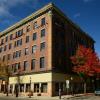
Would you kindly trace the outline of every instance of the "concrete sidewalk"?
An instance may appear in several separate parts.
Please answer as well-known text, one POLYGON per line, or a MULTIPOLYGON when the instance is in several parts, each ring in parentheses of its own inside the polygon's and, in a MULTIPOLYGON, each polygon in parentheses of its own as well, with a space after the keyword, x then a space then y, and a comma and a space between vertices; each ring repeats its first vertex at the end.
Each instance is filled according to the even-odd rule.
MULTIPOLYGON (((85 94, 81 94, 69 95, 65 95, 61 96, 61 99, 59 99, 59 96, 52 97, 46 96, 31 96, 31 98, 30 98, 27 96, 20 96, 20 94, 18 98, 20 99, 21 98, 22 99, 26 98, 24 99, 31 100, 64 100, 76 97, 88 95, 93 95, 93 93, 87 93, 85 94)), ((0 93, 0 97, 5 97, 10 98, 16 98, 14 94, 12 97, 12 94, 8 94, 10 95, 7 97, 6 94, 0 93)))

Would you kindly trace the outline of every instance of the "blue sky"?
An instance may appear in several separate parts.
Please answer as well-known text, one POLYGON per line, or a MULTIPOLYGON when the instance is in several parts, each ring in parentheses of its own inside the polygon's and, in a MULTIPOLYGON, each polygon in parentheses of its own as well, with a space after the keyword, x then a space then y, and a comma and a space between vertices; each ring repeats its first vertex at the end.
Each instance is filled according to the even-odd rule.
POLYGON ((70 19, 76 23, 86 32, 92 37, 93 37, 96 42, 95 45, 96 52, 97 52, 100 57, 100 0, 0 0, 0 31, 2 31, 8 27, 19 21, 23 18, 24 18, 32 13, 42 7, 50 2, 52 2, 62 10, 70 19))

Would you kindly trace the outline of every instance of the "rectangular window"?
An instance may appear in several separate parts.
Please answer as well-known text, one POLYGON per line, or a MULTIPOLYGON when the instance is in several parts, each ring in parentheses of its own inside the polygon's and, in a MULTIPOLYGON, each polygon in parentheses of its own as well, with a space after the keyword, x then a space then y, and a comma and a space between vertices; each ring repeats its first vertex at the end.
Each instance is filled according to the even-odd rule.
POLYGON ((33 46, 32 47, 32 53, 35 53, 37 48, 37 46, 35 45, 33 46))
POLYGON ((32 59, 31 62, 31 70, 35 69, 35 64, 36 60, 34 59, 32 59))
POLYGON ((8 60, 10 60, 11 56, 11 54, 8 54, 8 60))
POLYGON ((21 46, 22 44, 22 39, 18 40, 17 41, 17 46, 21 46))
POLYGON ((6 57, 6 56, 4 54, 3 59, 4 62, 6 57))
POLYGON ((37 33, 33 33, 33 40, 36 40, 37 37, 37 33))
POLYGON ((25 72, 28 68, 28 61, 24 61, 24 70, 25 72))
POLYGON ((14 39, 13 38, 13 34, 10 35, 10 40, 14 39))
POLYGON ((39 83, 35 84, 34 85, 34 92, 39 92, 39 83))
POLYGON ((29 32, 31 29, 30 25, 28 25, 26 29, 26 32, 29 32))
POLYGON ((45 25, 45 17, 41 19, 41 26, 45 25))
POLYGON ((42 29, 41 32, 41 37, 44 37, 45 35, 45 29, 42 29))
POLYGON ((13 48, 12 47, 12 43, 9 44, 9 49, 13 48))
POLYGON ((8 50, 7 49, 7 45, 4 46, 4 51, 8 50))
POLYGON ((29 49, 27 48, 25 48, 25 55, 28 55, 29 53, 29 49))
POLYGON ((8 35, 5 39, 5 42, 9 41, 8 40, 8 35))
POLYGON ((44 50, 45 48, 45 42, 44 42, 40 44, 40 51, 44 50))
POLYGON ((4 44, 4 39, 1 39, 1 45, 4 44))
POLYGON ((47 83, 42 83, 41 86, 41 92, 43 93, 47 93, 47 83))
POLYGON ((2 52, 3 48, 2 46, 0 49, 0 54, 2 52))
POLYGON ((37 22, 37 21, 33 23, 33 29, 36 29, 38 27, 37 22))
POLYGON ((45 66, 45 59, 46 58, 42 57, 40 59, 40 68, 44 68, 45 66))
POLYGON ((29 36, 26 36, 26 43, 30 42, 29 41, 29 36))
POLYGON ((23 34, 23 29, 22 29, 17 32, 16 33, 16 38, 22 36, 23 34))

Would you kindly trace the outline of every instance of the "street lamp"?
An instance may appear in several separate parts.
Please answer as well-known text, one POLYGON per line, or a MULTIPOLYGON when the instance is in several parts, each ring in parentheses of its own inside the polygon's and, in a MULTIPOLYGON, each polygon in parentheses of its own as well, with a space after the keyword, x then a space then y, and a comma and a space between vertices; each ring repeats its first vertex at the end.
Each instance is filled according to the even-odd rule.
POLYGON ((73 77, 69 78, 71 79, 71 92, 73 96, 73 77))

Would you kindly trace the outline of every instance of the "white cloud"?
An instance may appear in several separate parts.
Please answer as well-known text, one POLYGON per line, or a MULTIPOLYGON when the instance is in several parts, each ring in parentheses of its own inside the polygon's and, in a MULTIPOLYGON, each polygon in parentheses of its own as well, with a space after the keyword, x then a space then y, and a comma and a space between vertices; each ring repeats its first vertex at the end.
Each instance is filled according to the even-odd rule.
POLYGON ((4 16, 9 17, 14 16, 10 13, 10 9, 14 7, 19 5, 20 4, 28 4, 28 2, 32 2, 33 6, 33 8, 36 7, 37 3, 38 5, 38 0, 0 0, 0 17, 6 17, 4 16))
POLYGON ((76 13, 74 16, 74 18, 77 18, 81 16, 81 14, 80 13, 76 13))

